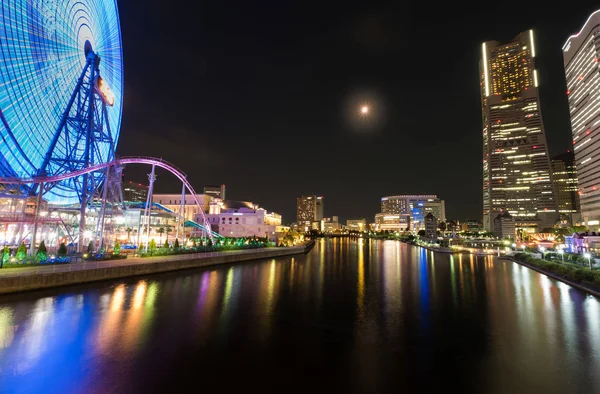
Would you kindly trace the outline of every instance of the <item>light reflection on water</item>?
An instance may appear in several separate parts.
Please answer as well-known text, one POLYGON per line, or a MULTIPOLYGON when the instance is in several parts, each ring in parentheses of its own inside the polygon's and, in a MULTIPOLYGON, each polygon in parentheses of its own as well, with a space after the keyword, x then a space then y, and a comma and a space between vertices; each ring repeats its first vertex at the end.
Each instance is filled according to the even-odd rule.
POLYGON ((600 392, 600 302, 591 296, 518 265, 488 257, 438 254, 392 241, 322 239, 308 255, 260 261, 214 269, 181 272, 113 283, 103 283, 0 298, 0 392, 38 393, 49 392, 140 392, 172 390, 200 377, 223 378, 219 384, 226 385, 244 377, 263 376, 265 369, 273 374, 270 380, 260 382, 262 388, 293 380, 295 389, 329 386, 337 391, 383 391, 402 388, 426 391, 444 383, 444 389, 456 388, 466 392, 600 392))

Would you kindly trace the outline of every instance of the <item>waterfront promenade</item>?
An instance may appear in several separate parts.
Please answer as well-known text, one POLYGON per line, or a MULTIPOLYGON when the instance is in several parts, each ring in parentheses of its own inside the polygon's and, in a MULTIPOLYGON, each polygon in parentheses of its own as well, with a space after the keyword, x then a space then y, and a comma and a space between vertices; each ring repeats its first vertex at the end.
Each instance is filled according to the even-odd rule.
POLYGON ((46 266, 0 269, 0 294, 90 282, 187 269, 240 262, 306 253, 314 246, 314 240, 295 247, 267 248, 199 253, 124 259, 108 261, 101 261, 74 263, 46 266))

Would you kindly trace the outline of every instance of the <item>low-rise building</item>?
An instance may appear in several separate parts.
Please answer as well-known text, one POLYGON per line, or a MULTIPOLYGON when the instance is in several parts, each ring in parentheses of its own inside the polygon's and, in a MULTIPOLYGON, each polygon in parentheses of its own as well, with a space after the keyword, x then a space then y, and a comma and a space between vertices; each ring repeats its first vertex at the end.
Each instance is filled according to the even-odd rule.
POLYGON ((367 230, 367 226, 366 219, 354 219, 350 220, 347 220, 346 229, 352 231, 365 231, 367 230))
POLYGON ((329 233, 333 232, 340 231, 342 230, 343 226, 339 221, 339 217, 337 216, 333 216, 330 218, 324 218, 323 221, 323 231, 329 233))
POLYGON ((600 232, 579 232, 565 237, 565 242, 566 248, 569 252, 574 253, 580 253, 593 252, 597 254, 600 253, 600 232))
POLYGON ((432 239, 437 237, 438 220, 431 212, 424 216, 425 233, 426 237, 427 237, 432 239))
POLYGON ((409 231, 411 228, 411 222, 412 214, 390 214, 378 213, 375 217, 375 231, 409 231))
POLYGON ((512 216, 508 211, 504 211, 496 216, 493 221, 493 232, 496 237, 505 238, 515 238, 516 232, 516 225, 515 220, 512 216))
POLYGON ((207 219, 211 225, 211 229, 226 237, 268 237, 272 242, 277 242, 277 234, 281 229, 281 215, 273 212, 268 212, 264 209, 252 204, 230 204, 228 207, 227 203, 216 199, 211 202, 207 219))

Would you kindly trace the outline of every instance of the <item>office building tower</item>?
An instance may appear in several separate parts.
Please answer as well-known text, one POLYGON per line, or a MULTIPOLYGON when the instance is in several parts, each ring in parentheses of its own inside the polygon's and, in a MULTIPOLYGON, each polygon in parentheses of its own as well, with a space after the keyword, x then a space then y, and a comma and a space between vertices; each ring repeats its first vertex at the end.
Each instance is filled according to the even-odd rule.
POLYGON ((569 151, 552 158, 551 162, 553 179, 555 190, 558 209, 562 221, 566 224, 572 224, 578 221, 579 217, 579 207, 578 182, 574 153, 569 151))
MULTIPOLYGON (((322 222, 323 218, 324 205, 324 201, 323 197, 314 195, 309 195, 305 196, 297 197, 297 222, 298 226, 301 231, 307 231, 314 227, 313 226, 312 222, 322 222)), ((314 224, 317 228, 322 230, 322 223, 314 224)))
POLYGON ((375 222, 386 226, 379 226, 383 229, 390 229, 405 230, 408 224, 408 230, 416 230, 423 229, 425 216, 430 212, 440 221, 446 221, 445 208, 445 201, 440 199, 435 195, 398 195, 396 196, 387 196, 381 198, 381 213, 376 215, 375 222))
POLYGON ((226 188, 225 184, 221 184, 223 185, 213 185, 205 186, 204 189, 204 195, 206 195, 214 198, 218 198, 222 200, 226 200, 226 188))
POLYGON ((563 55, 571 123, 574 156, 577 169, 581 219, 584 224, 590 226, 598 226, 600 222, 600 156, 600 72, 599 68, 600 48, 600 9, 591 15, 578 33, 568 38, 563 48, 563 55))
POLYGON ((145 203, 147 198, 148 186, 140 183, 136 183, 131 181, 122 182, 122 186, 123 202, 141 202, 145 203))
POLYGON ((493 231, 493 220, 502 212, 508 211, 518 227, 530 232, 536 232, 541 228, 554 225, 558 217, 553 185, 551 181, 550 163, 542 119, 538 90, 538 76, 535 67, 536 50, 533 31, 529 30, 520 34, 507 44, 491 41, 482 43, 482 57, 480 63, 483 135, 483 220, 486 231, 493 231))

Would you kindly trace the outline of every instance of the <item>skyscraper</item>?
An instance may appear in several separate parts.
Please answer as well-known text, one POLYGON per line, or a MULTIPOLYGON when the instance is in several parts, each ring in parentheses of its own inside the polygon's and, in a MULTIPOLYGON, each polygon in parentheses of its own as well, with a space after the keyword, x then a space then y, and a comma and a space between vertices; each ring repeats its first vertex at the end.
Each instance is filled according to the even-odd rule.
POLYGON ((318 197, 315 195, 308 195, 306 196, 297 197, 297 223, 301 229, 302 228, 306 230, 311 228, 313 222, 319 221, 323 220, 323 206, 324 202, 323 197, 318 197))
POLYGON ((578 182, 574 154, 570 151, 553 157, 551 161, 553 180, 555 186, 556 198, 559 212, 561 219, 566 224, 572 224, 579 221, 578 214, 579 208, 578 182))
POLYGON ((480 63, 483 135, 483 210, 484 226, 487 231, 493 231, 493 221, 500 212, 508 211, 515 220, 517 227, 533 231, 554 224, 558 217, 551 176, 549 159, 539 102, 537 73, 535 69, 535 46, 533 30, 518 34, 512 41, 502 44, 493 40, 482 43, 482 57, 480 63))
POLYGON ((578 34, 570 36, 563 47, 563 54, 572 132, 574 152, 578 178, 581 210, 581 219, 587 226, 598 226, 600 222, 600 179, 598 175, 600 171, 600 114, 599 106, 600 96, 599 86, 600 82, 599 60, 600 56, 600 10, 592 13, 578 34))

